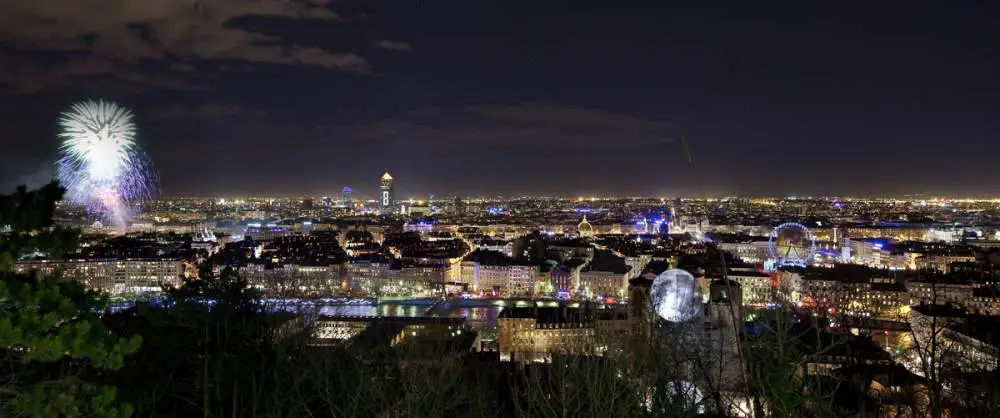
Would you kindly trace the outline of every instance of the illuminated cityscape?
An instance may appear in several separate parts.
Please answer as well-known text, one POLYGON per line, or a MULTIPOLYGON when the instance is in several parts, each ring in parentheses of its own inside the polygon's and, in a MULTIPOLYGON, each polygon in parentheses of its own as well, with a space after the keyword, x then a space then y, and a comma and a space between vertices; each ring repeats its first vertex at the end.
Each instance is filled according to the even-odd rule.
MULTIPOLYGON (((705 334, 684 334, 693 350, 717 359, 705 366, 736 382, 741 373, 739 340, 730 332, 735 325, 784 311, 796 318, 822 318, 822 331, 853 344, 870 344, 858 354, 869 364, 898 367, 918 380, 928 377, 922 347, 932 338, 946 350, 970 355, 936 359, 942 366, 972 370, 984 364, 1000 364, 1000 350, 989 334, 1000 316, 1000 201, 996 199, 802 197, 766 198, 451 197, 425 200, 396 198, 393 178, 386 172, 366 200, 344 186, 340 196, 169 198, 146 201, 125 233, 67 201, 57 208, 57 223, 83 231, 80 250, 56 259, 38 253, 14 262, 14 273, 56 274, 109 296, 123 309, 140 300, 156 300, 164 291, 215 278, 229 268, 261 294, 267 307, 313 319, 311 344, 320 348, 371 344, 401 348, 416 344, 444 344, 495 356, 500 363, 530 364, 552 362, 555 356, 627 358, 636 348, 634 341, 659 333, 657 322, 704 323, 705 334), (683 289, 681 276, 690 277, 690 292, 683 289), (942 335, 937 321, 948 326, 942 335)), ((855 360, 830 354, 811 359, 805 369, 818 376, 835 376, 855 360)), ((738 384, 720 392, 735 406, 751 401, 738 384)), ((706 383, 690 369, 682 373, 700 390, 706 383)), ((901 406, 887 403, 882 412, 901 406)))
MULTIPOLYGON (((479 334, 471 342, 477 349, 498 352, 503 361, 538 361, 555 352, 601 354, 624 350, 622 335, 631 333, 639 317, 627 314, 631 304, 649 303, 632 299, 636 286, 670 269, 681 268, 695 274, 707 305, 713 284, 726 279, 737 286, 740 313, 747 319, 778 306, 793 305, 798 312, 828 316, 830 332, 880 335, 875 343, 894 357, 911 349, 927 306, 947 306, 963 314, 945 318, 958 322, 1000 315, 1000 273, 995 269, 1000 241, 1000 200, 805 198, 475 198, 428 200, 393 200, 393 180, 387 173, 370 193, 379 199, 350 201, 348 188, 337 205, 308 206, 305 201, 327 201, 327 197, 287 198, 165 198, 148 202, 125 236, 109 236, 106 226, 63 213, 62 222, 84 229, 86 241, 80 253, 63 260, 26 260, 15 263, 15 271, 61 269, 64 277, 126 299, 199 278, 199 265, 210 259, 216 271, 230 266, 267 297, 293 309, 303 304, 321 306, 324 317, 317 339, 350 341, 378 317, 392 317, 411 325, 400 329, 400 338, 412 329, 431 330, 441 326, 460 326, 479 334), (428 206, 427 214, 394 210, 393 202, 405 207, 428 206), (590 316, 581 317, 584 304, 604 307, 590 316), (725 271, 712 259, 715 253, 726 259, 725 271), (433 318, 460 318, 443 323, 433 318)), ((982 355, 996 362, 995 347, 969 333, 949 336, 982 345, 982 355)))
MULTIPOLYGON (((320 348, 373 343, 401 349, 416 344, 457 344, 475 352, 496 355, 496 361, 523 364, 552 362, 554 355, 623 358, 636 349, 633 340, 647 338, 657 315, 670 321, 705 323, 707 334, 686 336, 694 350, 719 360, 706 366, 736 382, 741 372, 739 343, 729 331, 734 325, 787 309, 793 317, 823 318, 823 330, 830 335, 871 344, 859 354, 870 364, 899 367, 917 379, 926 378, 921 348, 933 335, 945 350, 969 354, 956 359, 940 358, 941 363, 970 371, 984 364, 1000 364, 1000 351, 989 333, 1000 315, 1000 199, 798 197, 778 198, 556 198, 552 197, 396 199, 393 178, 386 172, 367 200, 345 187, 339 196, 168 198, 146 201, 125 234, 66 203, 55 213, 59 224, 83 231, 80 250, 55 260, 40 253, 13 263, 15 273, 57 274, 110 296, 123 308, 137 300, 157 299, 164 290, 215 277, 230 268, 263 296, 270 309, 314 316, 312 344, 320 348), (692 276, 694 305, 686 304, 677 288, 649 293, 653 282, 681 270, 692 276), (664 312, 666 304, 679 304, 695 315, 664 312), (947 325, 947 332, 939 336, 935 320, 947 325)), ((831 355, 815 357, 806 366, 811 374, 833 377, 853 360, 831 355)), ((721 392, 732 405, 750 402, 738 384, 721 392)), ((699 389, 703 384, 691 370, 684 372, 699 389)), ((900 406, 887 403, 884 412, 900 406)))
POLYGON ((999 7, 974 2, 937 5, 737 2, 679 5, 379 0, 101 0, 78 7, 51 1, 5 0, 0 15, 0 244, 0 417, 116 417, 433 418, 1000 417, 1000 164, 999 7))

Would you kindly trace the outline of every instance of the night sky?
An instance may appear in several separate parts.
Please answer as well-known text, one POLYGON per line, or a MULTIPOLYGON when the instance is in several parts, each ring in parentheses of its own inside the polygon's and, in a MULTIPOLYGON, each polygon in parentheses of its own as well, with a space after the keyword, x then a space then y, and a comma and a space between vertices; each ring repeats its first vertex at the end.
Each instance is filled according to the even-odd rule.
POLYGON ((374 196, 382 172, 392 172, 401 197, 464 195, 684 195, 895 194, 1000 195, 1000 2, 913 2, 738 2, 650 7, 668 2, 455 1, 131 0, 3 0, 0 15, 0 186, 49 177, 56 154, 56 119, 72 102, 89 98, 110 98, 135 110, 140 143, 160 171, 162 195, 334 194, 348 184, 360 195, 374 196), (686 136, 695 163, 689 165, 679 137, 686 136))

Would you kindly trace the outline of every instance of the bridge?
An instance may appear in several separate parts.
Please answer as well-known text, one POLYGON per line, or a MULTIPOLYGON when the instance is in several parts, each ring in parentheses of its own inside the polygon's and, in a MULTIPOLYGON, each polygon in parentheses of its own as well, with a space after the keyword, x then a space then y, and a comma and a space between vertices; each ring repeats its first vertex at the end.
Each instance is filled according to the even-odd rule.
MULTIPOLYGON (((379 302, 377 298, 353 298, 343 297, 336 298, 262 298, 259 302, 269 309, 290 310, 294 311, 300 308, 321 308, 325 306, 377 306, 379 302)), ((130 308, 139 303, 147 303, 157 306, 162 306, 169 301, 169 297, 164 294, 146 294, 131 298, 117 297, 109 301, 107 308, 111 313, 117 313, 130 308)), ((202 298, 201 302, 210 305, 214 304, 215 300, 202 298)))

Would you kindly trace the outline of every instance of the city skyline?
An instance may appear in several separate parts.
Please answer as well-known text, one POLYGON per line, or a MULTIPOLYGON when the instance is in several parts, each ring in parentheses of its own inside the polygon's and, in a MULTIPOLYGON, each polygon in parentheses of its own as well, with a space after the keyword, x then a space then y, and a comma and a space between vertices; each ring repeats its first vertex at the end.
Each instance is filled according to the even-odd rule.
POLYGON ((456 198, 479 200, 506 199, 554 199, 574 201, 585 203, 590 202, 635 199, 653 199, 670 200, 677 199, 710 200, 745 199, 759 200, 834 199, 849 201, 855 200, 862 201, 888 200, 909 201, 946 202, 1000 202, 1000 196, 965 196, 924 194, 918 193, 890 195, 828 194, 767 195, 623 195, 592 193, 574 195, 546 194, 476 194, 464 195, 445 192, 441 194, 430 193, 425 195, 409 194, 400 195, 395 192, 395 178, 388 172, 384 172, 379 178, 377 186, 372 184, 358 187, 350 185, 332 186, 338 192, 269 194, 265 193, 244 194, 184 195, 162 195, 160 199, 184 198, 201 199, 264 199, 268 198, 285 199, 320 198, 333 199, 339 194, 341 201, 361 201, 378 203, 381 211, 402 203, 411 203, 417 201, 432 201, 451 202, 456 198), (388 203, 379 203, 385 196, 388 191, 388 203), (360 191, 357 195, 353 194, 356 187, 360 191), (373 190, 371 194, 366 193, 373 190))
POLYGON ((1000 416, 1000 201, 1000 53, 1000 2, 976 0, 951 4, 856 2, 663 2, 396 0, 2 0, 0 4, 0 337, 0 416, 213 417, 527 417, 1000 416))
MULTIPOLYGON (((969 197, 922 194, 898 195, 874 195, 870 196, 852 195, 791 195, 787 196, 769 195, 723 195, 713 196, 679 195, 664 196, 652 195, 602 195, 592 194, 581 196, 547 194, 471 195, 443 194, 421 195, 402 195, 394 199, 397 205, 402 202, 419 201, 432 201, 451 202, 456 198, 478 200, 511 199, 553 199, 575 201, 582 203, 617 200, 639 199, 656 200, 670 200, 677 199, 718 201, 730 199, 773 200, 826 200, 835 199, 865 201, 892 200, 901 201, 954 202, 1000 202, 1000 197, 993 196, 969 197)), ((256 194, 225 194, 203 195, 190 194, 162 195, 158 197, 159 200, 182 199, 272 199, 335 198, 338 193, 267 194, 258 193, 256 194)), ((378 202, 376 195, 359 194, 352 197, 355 202, 378 202)))
POLYGON ((945 10, 918 7, 731 4, 728 8, 608 9, 585 4, 570 8, 532 3, 492 5, 457 2, 258 2, 256 9, 232 0, 187 4, 162 0, 128 8, 115 2, 86 11, 52 10, 34 1, 17 0, 5 5, 0 22, 9 29, 0 36, 0 108, 6 115, 0 126, 0 185, 37 184, 53 176, 57 149, 56 120, 74 102, 94 97, 112 100, 135 110, 138 139, 161 175, 161 195, 335 195, 346 184, 363 197, 376 192, 373 178, 388 170, 398 179, 398 196, 494 195, 745 196, 831 195, 896 196, 915 193, 967 197, 1000 195, 992 179, 1000 175, 990 157, 999 153, 998 59, 989 40, 998 39, 995 4, 960 4, 945 10))

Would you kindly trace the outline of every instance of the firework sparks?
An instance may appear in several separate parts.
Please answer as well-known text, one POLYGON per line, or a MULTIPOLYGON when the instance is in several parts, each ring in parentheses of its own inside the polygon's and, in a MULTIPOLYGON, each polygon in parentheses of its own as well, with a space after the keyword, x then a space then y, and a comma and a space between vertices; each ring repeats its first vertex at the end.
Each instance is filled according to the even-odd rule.
POLYGON ((82 205, 106 215, 117 226, 124 227, 129 215, 129 203, 150 198, 154 189, 155 177, 148 159, 141 151, 135 141, 136 132, 132 114, 128 109, 107 101, 86 101, 72 106, 70 111, 62 114, 60 121, 61 157, 57 163, 59 181, 68 190, 67 197, 73 203, 82 205))

